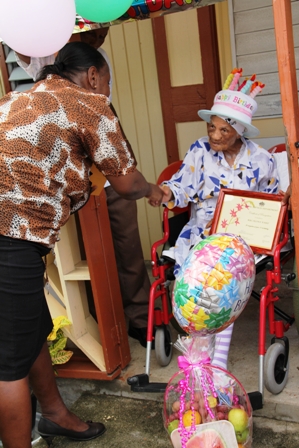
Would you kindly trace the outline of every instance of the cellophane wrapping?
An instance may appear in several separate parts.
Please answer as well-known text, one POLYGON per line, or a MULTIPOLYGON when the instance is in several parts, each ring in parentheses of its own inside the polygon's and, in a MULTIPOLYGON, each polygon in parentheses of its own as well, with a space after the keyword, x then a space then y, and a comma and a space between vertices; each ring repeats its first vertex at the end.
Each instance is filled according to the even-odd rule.
POLYGON ((213 446, 212 441, 205 445, 192 445, 190 440, 194 434, 200 430, 202 424, 224 420, 228 420, 233 424, 238 448, 250 448, 252 443, 252 410, 249 398, 241 383, 229 372, 219 367, 211 365, 215 343, 215 335, 207 335, 205 336, 194 336, 180 337, 174 346, 184 355, 178 357, 179 370, 170 380, 165 391, 163 415, 164 425, 169 435, 175 430, 179 433, 181 448, 188 448, 194 446, 202 446, 208 448, 215 446, 231 448, 223 441, 223 445, 215 443, 213 446))

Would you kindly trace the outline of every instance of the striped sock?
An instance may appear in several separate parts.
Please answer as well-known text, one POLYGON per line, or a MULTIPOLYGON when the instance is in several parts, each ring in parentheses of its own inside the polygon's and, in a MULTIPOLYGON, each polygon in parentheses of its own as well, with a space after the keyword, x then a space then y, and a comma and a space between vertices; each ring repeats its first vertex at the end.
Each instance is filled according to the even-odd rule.
POLYGON ((223 368, 227 371, 227 366, 228 356, 230 345, 232 335, 234 324, 231 324, 231 325, 221 332, 217 334, 216 333, 215 348, 214 356, 213 358, 212 365, 218 366, 223 368))

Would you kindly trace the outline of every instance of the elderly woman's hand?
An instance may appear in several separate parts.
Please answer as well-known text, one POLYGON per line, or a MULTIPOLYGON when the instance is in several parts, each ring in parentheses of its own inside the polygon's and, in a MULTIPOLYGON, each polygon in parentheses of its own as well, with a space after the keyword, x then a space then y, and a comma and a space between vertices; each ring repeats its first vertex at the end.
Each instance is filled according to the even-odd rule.
POLYGON ((287 192, 279 191, 279 193, 284 195, 283 199, 282 200, 282 204, 284 205, 288 204, 288 209, 291 210, 291 187, 289 184, 289 186, 286 191, 287 192))
POLYGON ((206 229, 207 229, 211 228, 213 220, 213 217, 206 225, 206 229))
POLYGON ((162 201, 164 203, 166 203, 174 199, 174 197, 171 189, 166 185, 161 185, 160 188, 161 188, 163 192, 163 196, 162 201))

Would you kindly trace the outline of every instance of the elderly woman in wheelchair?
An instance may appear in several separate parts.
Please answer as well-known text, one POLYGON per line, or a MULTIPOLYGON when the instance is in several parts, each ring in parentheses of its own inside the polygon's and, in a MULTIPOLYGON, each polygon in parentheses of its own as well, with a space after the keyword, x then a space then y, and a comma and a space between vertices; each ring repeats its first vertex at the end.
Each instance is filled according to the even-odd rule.
MULTIPOLYGON (((175 276, 192 247, 209 234, 209 229, 214 213, 219 193, 221 188, 231 188, 269 193, 275 194, 279 192, 279 181, 276 162, 273 155, 252 141, 250 137, 256 137, 259 133, 258 129, 251 124, 252 115, 257 111, 257 104, 250 92, 250 84, 247 91, 244 87, 242 91, 224 90, 217 93, 211 110, 198 110, 199 117, 207 122, 208 135, 199 139, 189 147, 179 171, 161 185, 164 191, 163 203, 169 208, 190 206, 190 219, 181 231, 172 252, 167 254, 175 260, 174 274, 175 276)), ((227 359, 233 327, 232 325, 216 336, 216 347, 213 364, 227 369, 227 359)))

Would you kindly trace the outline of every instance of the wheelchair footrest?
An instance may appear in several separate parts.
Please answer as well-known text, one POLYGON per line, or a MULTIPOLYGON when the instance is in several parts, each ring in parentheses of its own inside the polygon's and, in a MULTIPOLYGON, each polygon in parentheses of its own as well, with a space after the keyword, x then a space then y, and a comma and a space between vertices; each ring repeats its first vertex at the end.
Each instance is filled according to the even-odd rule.
POLYGON ((248 396, 250 400, 253 411, 258 410, 263 408, 263 398, 262 393, 258 391, 253 391, 255 392, 250 392, 249 391, 248 396))
POLYGON ((160 392, 164 393, 166 389, 167 383, 150 383, 149 380, 149 376, 146 374, 140 374, 131 377, 127 379, 127 383, 131 386, 131 390, 135 392, 160 392))

